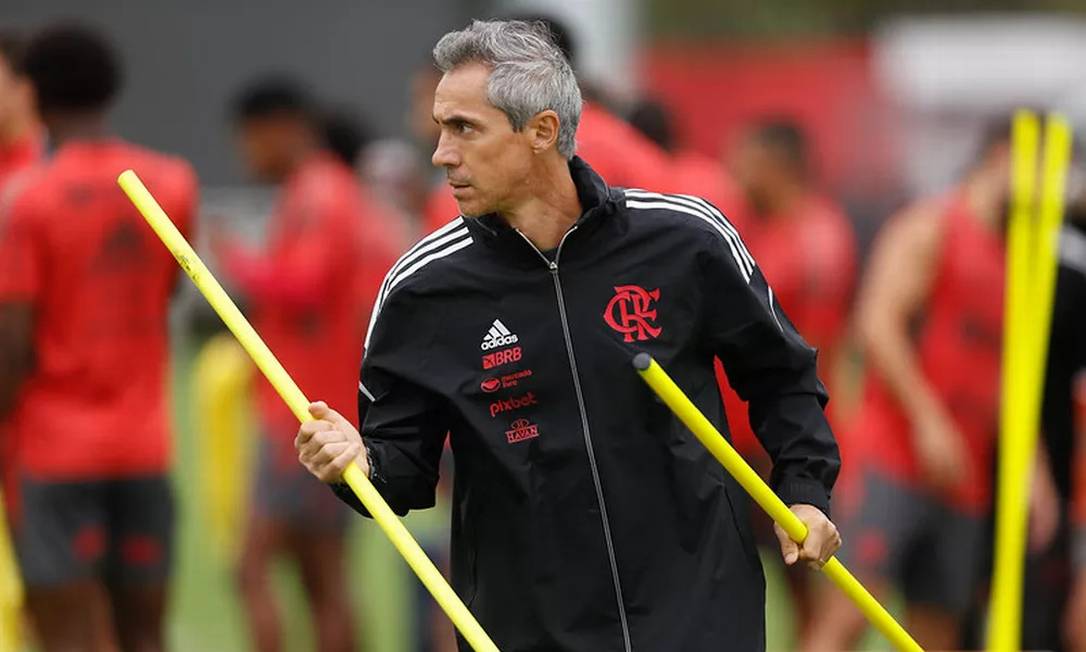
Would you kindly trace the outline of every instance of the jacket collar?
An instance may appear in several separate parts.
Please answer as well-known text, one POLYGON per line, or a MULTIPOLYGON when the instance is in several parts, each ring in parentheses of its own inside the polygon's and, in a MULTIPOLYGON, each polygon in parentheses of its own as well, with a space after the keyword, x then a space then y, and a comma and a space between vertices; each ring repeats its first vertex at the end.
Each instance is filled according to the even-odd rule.
MULTIPOLYGON (((569 163, 569 169, 583 212, 576 224, 580 231, 592 230, 619 206, 623 196, 621 190, 612 188, 580 157, 574 156, 569 163)), ((465 221, 475 237, 492 244, 504 244, 510 240, 522 241, 521 237, 500 214, 491 213, 478 217, 465 217, 465 221)))

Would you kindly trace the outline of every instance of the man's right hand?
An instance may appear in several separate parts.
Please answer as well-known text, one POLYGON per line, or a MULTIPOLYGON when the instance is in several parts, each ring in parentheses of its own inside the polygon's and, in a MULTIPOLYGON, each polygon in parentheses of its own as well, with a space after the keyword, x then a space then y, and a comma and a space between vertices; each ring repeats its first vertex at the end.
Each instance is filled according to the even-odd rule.
POLYGON ((966 453, 964 449, 964 440, 951 419, 942 409, 927 409, 913 421, 915 447, 921 472, 925 482, 930 487, 936 489, 944 489, 966 480, 965 474, 969 472, 966 466, 966 453))
POLYGON ((365 475, 369 476, 369 466, 365 447, 359 433, 350 422, 322 402, 316 402, 309 405, 309 411, 314 420, 303 423, 294 442, 299 454, 299 460, 306 469, 323 482, 330 483, 340 482, 344 471, 352 462, 357 463, 365 475))

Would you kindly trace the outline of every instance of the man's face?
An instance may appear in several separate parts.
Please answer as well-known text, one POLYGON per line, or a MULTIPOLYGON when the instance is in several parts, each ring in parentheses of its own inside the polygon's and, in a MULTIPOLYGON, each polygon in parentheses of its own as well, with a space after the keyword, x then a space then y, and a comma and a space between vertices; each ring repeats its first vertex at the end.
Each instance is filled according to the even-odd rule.
POLYGON ((243 160, 249 173, 260 181, 275 183, 281 182, 289 172, 293 160, 292 156, 301 130, 305 130, 301 120, 290 115, 283 114, 244 119, 238 126, 237 141, 243 160))
POLYGON ((512 207, 531 192, 531 176, 534 155, 528 128, 516 133, 505 114, 487 100, 487 86, 490 70, 484 64, 470 63, 458 67, 445 74, 439 83, 435 95, 433 115, 441 130, 440 137, 432 159, 433 164, 444 168, 461 213, 468 216, 479 216, 512 207))
POLYGON ((8 64, 7 60, 0 56, 0 137, 4 136, 26 119, 31 111, 32 102, 30 85, 28 80, 15 74, 8 64))
POLYGON ((741 139, 731 156, 731 167, 734 177, 746 196, 748 201, 756 212, 761 213, 771 204, 774 194, 780 186, 782 179, 785 175, 777 156, 770 148, 751 136, 741 139))

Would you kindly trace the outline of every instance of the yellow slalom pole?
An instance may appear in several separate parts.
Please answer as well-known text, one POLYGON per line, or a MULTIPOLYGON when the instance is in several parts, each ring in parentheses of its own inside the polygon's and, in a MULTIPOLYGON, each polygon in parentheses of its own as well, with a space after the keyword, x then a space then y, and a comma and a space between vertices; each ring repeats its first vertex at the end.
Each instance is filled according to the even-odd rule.
POLYGON ((1001 652, 1010 652, 1020 647, 1024 563, 1027 539, 1029 484, 1036 449, 1056 273, 1056 260, 1067 172, 1070 163, 1072 134, 1064 117, 1051 114, 1046 125, 1041 173, 1041 194, 1034 214, 1040 125, 1036 115, 1022 110, 1016 114, 1012 131, 1011 206, 1008 229, 1006 295, 1003 358, 1001 427, 994 564, 987 648, 1001 652))
MULTIPOLYGON (((648 385, 775 522, 779 524, 793 540, 802 543, 807 535, 807 528, 735 450, 652 357, 645 353, 639 353, 634 360, 634 366, 648 385)), ((899 651, 922 652, 921 648, 904 629, 846 568, 836 557, 832 557, 821 569, 859 608, 865 616, 899 651)))
MULTIPOLYGON (((118 183, 142 215, 279 394, 300 422, 309 421, 308 400, 161 208, 133 170, 125 170, 118 178, 118 183)), ((343 478, 470 645, 478 652, 498 652, 496 646, 369 480, 357 465, 352 464, 344 471, 343 478)))

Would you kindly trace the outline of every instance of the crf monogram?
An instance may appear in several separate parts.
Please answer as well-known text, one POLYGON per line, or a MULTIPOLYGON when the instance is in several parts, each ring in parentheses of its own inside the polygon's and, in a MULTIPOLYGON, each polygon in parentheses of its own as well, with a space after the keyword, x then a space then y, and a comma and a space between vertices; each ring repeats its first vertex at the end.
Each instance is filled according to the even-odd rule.
POLYGON ((607 324, 616 331, 623 334, 625 342, 642 341, 658 337, 663 329, 653 324, 657 317, 657 311, 652 308, 654 302, 659 300, 660 290, 647 291, 641 287, 633 285, 615 286, 616 295, 610 300, 603 315, 607 324))

